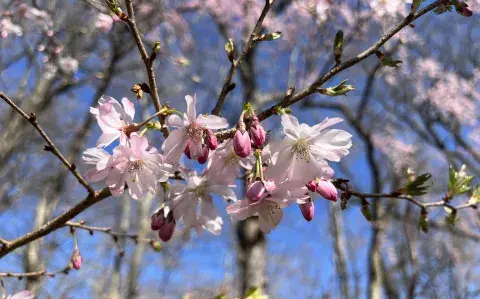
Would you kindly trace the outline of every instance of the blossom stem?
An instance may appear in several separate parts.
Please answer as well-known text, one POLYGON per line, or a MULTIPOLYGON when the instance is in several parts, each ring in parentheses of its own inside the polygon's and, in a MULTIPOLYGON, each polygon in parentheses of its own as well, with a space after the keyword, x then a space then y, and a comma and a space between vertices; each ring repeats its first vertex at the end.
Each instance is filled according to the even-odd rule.
POLYGON ((169 111, 168 108, 163 108, 161 109, 151 116, 149 117, 141 123, 136 125, 135 125, 137 129, 139 129, 144 126, 154 118, 169 111))

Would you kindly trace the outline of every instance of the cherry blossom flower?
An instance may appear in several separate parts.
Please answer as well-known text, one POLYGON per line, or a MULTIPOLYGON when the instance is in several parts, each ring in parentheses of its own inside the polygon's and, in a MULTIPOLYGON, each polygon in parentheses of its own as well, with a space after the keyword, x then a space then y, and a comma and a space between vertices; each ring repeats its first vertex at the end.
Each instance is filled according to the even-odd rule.
POLYGON ((235 153, 233 145, 233 140, 230 139, 220 144, 216 151, 210 154, 207 164, 206 171, 211 178, 217 182, 227 185, 233 185, 235 180, 239 174, 241 167, 249 170, 253 167, 255 160, 252 154, 245 158, 241 158, 235 153))
POLYGON ((118 101, 111 97, 107 96, 102 96, 99 100, 99 108, 90 107, 90 111, 96 118, 99 125, 103 132, 97 142, 97 147, 102 147, 107 146, 120 137, 120 144, 125 145, 128 138, 128 132, 129 125, 132 125, 135 112, 134 104, 126 98, 122 99, 123 108, 118 101))
POLYGON ((172 197, 169 206, 173 211, 173 215, 176 221, 183 217, 183 222, 187 228, 199 228, 199 226, 207 225, 211 221, 217 221, 217 214, 213 204, 212 193, 217 195, 229 201, 236 201, 236 196, 232 188, 234 186, 220 184, 206 174, 199 176, 194 170, 190 171, 180 168, 181 171, 186 181, 186 184, 181 184, 173 185, 171 191, 172 197), (197 216, 197 208, 201 214, 197 216))
POLYGON ((129 194, 135 199, 141 199, 145 197, 147 192, 154 194, 157 186, 157 182, 163 182, 169 179, 169 175, 173 170, 172 166, 166 163, 164 157, 158 153, 157 149, 151 146, 145 137, 140 137, 136 134, 132 134, 127 145, 119 145, 112 151, 115 158, 115 166, 111 170, 107 178, 107 183, 113 196, 121 196, 127 183, 129 194))
POLYGON ((280 223, 283 216, 283 212, 282 209, 288 206, 293 202, 304 204, 310 198, 307 193, 307 189, 305 186, 305 182, 299 181, 288 181, 281 183, 277 183, 270 181, 264 181, 265 191, 259 200, 244 199, 231 204, 227 208, 227 212, 234 220, 244 220, 249 217, 256 215, 259 215, 259 222, 261 230, 265 233, 269 233, 273 229, 280 223))
POLYGON ((282 125, 285 138, 281 140, 269 143, 264 150, 265 155, 269 160, 270 164, 266 172, 267 176, 276 180, 281 180, 288 178, 295 180, 301 180, 306 182, 317 177, 323 177, 327 179, 333 177, 333 171, 328 165, 326 160, 338 162, 343 157, 349 153, 348 149, 352 146, 351 137, 352 135, 345 131, 333 129, 325 130, 326 128, 342 121, 340 118, 328 118, 319 124, 311 127, 304 123, 299 124, 297 118, 286 114, 282 116, 282 125))
POLYGON ((172 131, 169 136, 165 141, 162 147, 167 160, 175 163, 179 160, 182 153, 188 145, 189 154, 192 159, 196 160, 204 154, 203 149, 205 131, 208 130, 222 129, 228 127, 227 119, 211 115, 206 116, 201 114, 197 116, 195 107, 196 97, 188 95, 185 98, 187 105, 187 111, 181 119, 178 115, 170 115, 167 119, 167 125, 179 128, 172 131))
POLYGON ((21 36, 23 35, 23 31, 21 27, 12 23, 10 19, 11 18, 4 18, 0 20, 0 35, 3 39, 9 37, 7 36, 13 34, 17 36, 21 36))
POLYGON ((34 298, 34 294, 30 291, 26 290, 19 292, 13 295, 9 295, 5 298, 8 299, 32 299, 34 298))
POLYGON ((48 12, 29 6, 25 4, 21 4, 18 8, 18 11, 21 16, 31 20, 39 27, 43 30, 45 31, 49 31, 53 26, 54 25, 52 20, 48 12))
POLYGON ((101 13, 99 14, 98 14, 96 19, 95 22, 95 28, 96 28, 105 33, 108 33, 111 29, 113 25, 113 20, 111 16, 106 14, 101 13))
POLYGON ((109 175, 111 170, 115 167, 115 157, 111 155, 106 151, 102 149, 96 148, 91 148, 84 151, 82 159, 84 160, 85 164, 95 165, 95 167, 87 171, 84 175, 85 179, 90 182, 96 182, 100 181, 104 179, 109 175))
POLYGON ((78 70, 79 64, 78 60, 75 59, 71 57, 60 57, 58 60, 59 66, 62 71, 69 74, 74 73, 78 70))

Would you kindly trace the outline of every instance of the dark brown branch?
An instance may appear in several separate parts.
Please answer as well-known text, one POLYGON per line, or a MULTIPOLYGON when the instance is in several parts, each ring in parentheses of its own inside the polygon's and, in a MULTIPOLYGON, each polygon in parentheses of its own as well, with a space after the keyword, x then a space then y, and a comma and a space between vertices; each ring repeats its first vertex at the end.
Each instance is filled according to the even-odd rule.
POLYGON ((4 243, 2 247, 0 247, 0 259, 17 248, 18 248, 28 243, 43 237, 56 230, 64 226, 66 222, 70 220, 93 205, 112 195, 111 194, 109 188, 104 189, 90 194, 80 202, 70 209, 42 226, 14 240, 4 243))
POLYGON ((0 97, 6 102, 17 112, 23 117, 31 123, 32 125, 39 133, 48 144, 44 149, 51 152, 61 160, 61 161, 70 171, 77 179, 79 183, 83 185, 87 190, 90 195, 94 194, 95 190, 87 183, 76 169, 75 164, 70 163, 65 157, 58 149, 45 132, 38 123, 36 116, 33 112, 29 115, 27 114, 0 90, 0 97))
POLYGON ((30 272, 22 272, 24 273, 16 272, 0 272, 0 277, 15 277, 19 279, 21 279, 27 277, 37 277, 41 276, 52 277, 52 278, 61 273, 67 275, 72 268, 70 264, 59 270, 52 271, 48 271, 44 269, 42 270, 30 272))

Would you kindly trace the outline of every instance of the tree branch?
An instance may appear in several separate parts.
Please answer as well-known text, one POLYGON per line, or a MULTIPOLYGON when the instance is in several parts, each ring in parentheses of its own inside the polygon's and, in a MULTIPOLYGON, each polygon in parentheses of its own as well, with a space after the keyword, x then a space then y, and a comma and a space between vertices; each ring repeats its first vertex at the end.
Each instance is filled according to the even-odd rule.
POLYGON ((0 97, 6 102, 17 112, 23 117, 31 123, 32 125, 39 133, 48 144, 44 149, 51 152, 61 160, 61 161, 70 171, 77 179, 79 183, 83 185, 90 195, 94 194, 95 190, 86 182, 76 169, 76 165, 69 162, 65 157, 58 149, 45 132, 38 123, 35 113, 32 112, 29 116, 6 95, 0 90, 0 97))

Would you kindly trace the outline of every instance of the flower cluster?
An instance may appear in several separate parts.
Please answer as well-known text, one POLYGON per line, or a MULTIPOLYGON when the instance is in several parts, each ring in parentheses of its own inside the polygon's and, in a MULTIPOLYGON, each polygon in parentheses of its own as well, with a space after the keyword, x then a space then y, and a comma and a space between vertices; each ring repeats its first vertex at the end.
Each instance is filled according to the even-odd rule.
POLYGON ((144 135, 150 130, 162 128, 160 123, 148 123, 153 117, 139 124, 134 122, 134 104, 124 97, 121 103, 110 97, 104 96, 99 101, 99 106, 90 109, 103 133, 97 141, 97 147, 86 150, 83 156, 85 163, 94 166, 85 173, 86 179, 91 182, 105 181, 112 194, 119 197, 126 188, 133 199, 141 199, 148 193, 155 193, 161 183, 165 196, 160 208, 152 216, 151 227, 164 242, 171 239, 178 224, 182 224, 186 230, 194 229, 199 234, 204 230, 216 235, 220 233, 223 222, 215 208, 214 200, 217 196, 228 202, 227 213, 234 219, 239 220, 258 215, 262 231, 268 233, 278 225, 283 215, 282 209, 297 203, 305 219, 310 222, 314 215, 313 195, 318 194, 330 201, 337 201, 337 190, 330 181, 334 173, 327 161, 337 162, 348 153, 351 146, 351 135, 345 131, 327 128, 341 121, 337 118, 327 119, 313 127, 299 122, 293 115, 282 114, 283 138, 266 144, 267 134, 252 108, 247 105, 231 134, 232 138, 219 141, 214 130, 227 129, 229 124, 225 118, 212 115, 196 114, 196 97, 187 95, 185 99, 187 104, 186 114, 167 107, 155 114, 166 118, 165 125, 173 129, 163 143, 161 154, 144 135), (247 172, 245 199, 238 200, 233 188, 242 168, 247 172), (201 173, 183 167, 182 156, 206 165, 201 173), (119 142, 111 151, 107 151, 114 142, 119 142))

